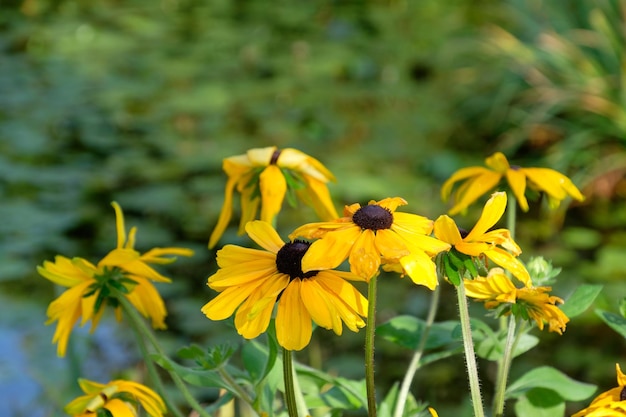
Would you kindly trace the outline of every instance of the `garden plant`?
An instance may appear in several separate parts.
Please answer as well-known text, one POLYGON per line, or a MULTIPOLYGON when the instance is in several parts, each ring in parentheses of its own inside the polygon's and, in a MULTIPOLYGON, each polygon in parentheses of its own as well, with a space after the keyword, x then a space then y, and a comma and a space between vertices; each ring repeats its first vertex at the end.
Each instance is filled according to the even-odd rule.
MULTIPOLYGON (((48 323, 57 326, 52 340, 62 358, 75 328, 89 323, 93 331, 107 310, 113 310, 120 326, 130 328, 146 367, 146 376, 140 380, 93 381, 88 374, 78 382, 85 395, 70 401, 64 411, 73 416, 275 416, 436 416, 442 404, 426 401, 419 391, 410 389, 426 365, 461 355, 466 366, 457 376, 468 389, 456 395, 469 398, 474 417, 514 415, 521 417, 563 416, 568 402, 588 404, 572 416, 626 416, 626 377, 616 363, 617 384, 593 398, 597 388, 588 381, 576 381, 549 364, 529 369, 517 379, 509 379, 512 362, 521 355, 532 355, 539 344, 550 350, 549 341, 539 339, 537 331, 562 335, 593 302, 602 289, 600 285, 580 285, 566 297, 552 292, 552 285, 561 278, 559 267, 544 257, 524 258, 525 249, 516 243, 517 215, 539 205, 551 209, 586 198, 568 177, 548 167, 524 167, 510 164, 503 152, 496 152, 486 158, 484 166, 463 167, 440 186, 443 201, 451 200, 450 210, 431 220, 420 213, 419 204, 396 195, 392 186, 375 200, 348 203, 339 211, 327 187, 337 180, 323 162, 294 148, 254 148, 224 159, 225 185, 222 210, 211 235, 207 233, 208 250, 217 247, 216 269, 205 271, 212 297, 193 309, 210 323, 229 327, 241 343, 178 346, 176 357, 167 354, 160 337, 168 310, 157 288, 178 278, 162 275, 176 256, 193 257, 194 251, 179 247, 157 247, 142 253, 135 248, 142 234, 135 226, 127 230, 121 205, 112 201, 117 236, 113 249, 93 264, 90 253, 60 254, 38 266, 40 276, 66 288, 48 307, 48 323), (343 337, 344 327, 361 337, 364 380, 328 373, 300 358, 308 349, 314 332, 326 339, 343 337), (377 320, 377 294, 386 285, 427 292, 430 303, 425 317, 403 315, 377 320), (375 344, 382 340, 412 352, 402 378, 384 393, 376 381, 376 370, 385 366, 386 358, 376 354, 375 344), (318 217, 292 230, 285 230, 280 217, 289 210, 297 210, 308 205, 318 217), (494 365, 496 375, 492 393, 487 394, 477 358, 494 365), (235 244, 223 240, 234 216, 242 239, 235 244), (456 304, 457 318, 438 322, 441 306, 456 304), (458 226, 474 205, 482 208, 467 231, 458 226), (200 402, 195 394, 210 389, 220 392, 213 403, 200 402), (171 381, 176 389, 165 388, 171 381)), ((616 331, 626 335, 624 314, 600 311, 601 318, 616 331)))

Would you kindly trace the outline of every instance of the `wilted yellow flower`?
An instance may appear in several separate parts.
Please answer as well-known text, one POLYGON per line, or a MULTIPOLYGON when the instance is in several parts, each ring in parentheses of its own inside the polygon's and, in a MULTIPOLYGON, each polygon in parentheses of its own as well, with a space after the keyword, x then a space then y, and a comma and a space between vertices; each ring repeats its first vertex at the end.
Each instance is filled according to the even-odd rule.
POLYGON ((217 262, 220 269, 208 279, 208 286, 221 294, 202 307, 202 311, 210 320, 223 320, 235 313, 235 326, 239 334, 248 340, 256 337, 267 330, 274 306, 278 301, 275 325, 277 338, 280 345, 289 350, 300 350, 309 344, 312 333, 312 320, 323 328, 331 329, 338 335, 342 335, 342 321, 354 333, 365 325, 363 318, 367 313, 367 300, 347 280, 361 280, 358 276, 346 272, 331 270, 321 267, 304 273, 301 267, 301 260, 311 245, 307 242, 298 240, 285 243, 269 223, 261 221, 251 221, 246 226, 246 232, 263 250, 245 248, 234 245, 227 245, 217 252, 217 262))
POLYGON ((245 154, 224 158, 223 168, 228 177, 223 206, 217 224, 210 237, 209 248, 214 248, 228 225, 232 214, 233 193, 235 189, 241 194, 241 206, 242 214, 238 233, 243 234, 246 223, 255 219, 260 205, 260 220, 272 223, 281 209, 284 197, 294 191, 304 203, 313 207, 320 219, 329 220, 336 218, 337 213, 333 204, 326 184, 330 181, 335 181, 333 174, 316 159, 295 149, 289 148, 281 150, 274 146, 272 147, 249 149, 245 154))
POLYGON ((362 207, 359 203, 344 207, 344 217, 331 222, 312 223, 300 227, 291 234, 289 238, 302 237, 309 239, 320 238, 314 242, 302 259, 302 267, 305 272, 318 268, 334 268, 341 264, 345 259, 349 260, 351 271, 367 280, 371 279, 379 270, 381 263, 400 264, 403 272, 407 273, 416 284, 424 285, 431 289, 435 288, 437 284, 436 269, 431 257, 442 251, 449 249, 450 245, 430 236, 433 222, 425 217, 408 213, 396 212, 397 207, 408 203, 404 199, 397 197, 374 201, 362 207))
POLYGON ((434 233, 437 238, 452 245, 459 252, 474 257, 485 256, 496 264, 506 269, 527 286, 531 286, 531 278, 525 267, 517 258, 522 251, 512 238, 509 230, 505 229, 488 230, 500 220, 506 208, 507 197, 505 192, 495 192, 485 205, 478 221, 469 233, 462 233, 454 221, 446 215, 441 216, 434 222, 434 233))
POLYGON ((555 304, 564 302, 561 298, 549 295, 550 287, 529 287, 517 288, 501 268, 493 268, 486 277, 478 277, 474 279, 465 279, 464 283, 467 296, 485 302, 485 308, 492 309, 505 305, 504 314, 513 314, 526 320, 534 320, 540 330, 544 330, 544 323, 548 324, 549 331, 562 334, 569 319, 555 304))
POLYGON ((121 318, 121 310, 114 293, 123 294, 137 309, 144 317, 151 318, 153 327, 160 329, 165 328, 166 309, 162 299, 152 282, 170 282, 170 279, 162 275, 149 265, 172 263, 176 258, 164 257, 170 255, 191 256, 194 252, 188 249, 175 247, 161 248, 154 248, 143 254, 134 249, 136 229, 134 226, 127 237, 125 232, 123 212, 117 202, 112 202, 116 215, 117 247, 107 254, 96 266, 84 259, 77 257, 70 259, 63 256, 56 256, 54 262, 44 261, 43 266, 38 266, 37 270, 45 278, 68 289, 50 304, 47 311, 48 320, 46 325, 58 321, 52 343, 58 343, 57 354, 64 357, 68 340, 75 324, 80 318, 82 327, 88 320, 92 322, 91 331, 95 330, 107 303, 115 308, 118 320, 121 318))
POLYGON ((572 415, 572 417, 621 417, 626 416, 626 375, 621 370, 619 364, 616 364, 617 382, 618 386, 602 393, 595 398, 588 407, 572 415))
POLYGON ((159 395, 149 388, 139 383, 123 380, 115 380, 106 384, 102 384, 84 379, 79 379, 79 384, 85 395, 78 397, 65 406, 65 412, 74 417, 96 417, 102 415, 100 411, 107 410, 112 417, 128 417, 137 416, 140 405, 149 417, 162 417, 166 411, 165 404, 159 395))
POLYGON ((500 152, 496 152, 485 160, 487 167, 471 167, 463 168, 454 173, 442 186, 441 195, 443 200, 447 201, 452 191, 454 184, 460 181, 463 182, 458 188, 454 195, 455 205, 449 210, 449 214, 453 215, 463 211, 481 196, 487 194, 499 184, 502 178, 506 178, 508 184, 523 211, 528 211, 529 207, 525 194, 526 186, 538 191, 546 193, 550 208, 556 208, 568 195, 581 202, 585 198, 568 177, 554 170, 547 168, 525 168, 510 165, 505 155, 500 152))

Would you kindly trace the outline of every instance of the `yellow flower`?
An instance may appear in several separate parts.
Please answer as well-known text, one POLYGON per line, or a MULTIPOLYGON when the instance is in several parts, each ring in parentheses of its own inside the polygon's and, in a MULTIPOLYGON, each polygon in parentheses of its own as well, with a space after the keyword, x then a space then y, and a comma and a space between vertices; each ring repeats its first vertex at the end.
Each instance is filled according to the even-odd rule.
POLYGON ((91 331, 95 330, 107 303, 116 309, 117 320, 121 319, 121 309, 113 293, 121 293, 131 302, 144 317, 151 318, 153 328, 164 329, 166 312, 164 303, 152 282, 170 282, 170 279, 162 275, 149 265, 172 263, 176 258, 167 258, 166 255, 175 255, 190 256, 194 253, 188 249, 172 247, 166 248, 154 248, 143 254, 137 252, 134 248, 136 228, 131 229, 127 238, 122 210, 117 203, 112 202, 116 215, 117 247, 107 254, 96 266, 84 259, 76 257, 72 259, 57 255, 54 262, 44 261, 43 266, 37 266, 38 273, 47 279, 68 289, 50 304, 47 311, 48 320, 46 325, 58 321, 52 343, 58 343, 57 354, 64 357, 71 332, 76 322, 81 318, 81 326, 91 320, 91 331))
POLYGON ((508 270, 527 286, 531 286, 531 279, 525 267, 516 257, 521 254, 521 250, 510 235, 510 231, 506 229, 488 230, 499 221, 505 211, 507 198, 505 192, 495 192, 486 203, 478 221, 469 233, 463 235, 454 221, 446 215, 441 216, 434 222, 434 233, 437 238, 452 245, 456 251, 474 257, 485 256, 496 264, 508 270))
POLYGON ((447 202, 455 183, 462 181, 454 196, 455 204, 449 211, 450 216, 465 210, 481 196, 489 192, 499 184, 502 178, 506 178, 508 184, 518 201, 523 211, 528 211, 529 207, 525 194, 527 184, 531 188, 540 192, 546 192, 550 208, 556 208, 568 195, 579 201, 583 201, 584 197, 568 177, 554 170, 546 168, 524 168, 510 165, 505 156, 501 152, 496 152, 485 160, 487 167, 471 167, 463 168, 454 173, 443 185, 441 191, 442 199, 447 202))
POLYGON ((280 345, 289 350, 300 350, 307 346, 311 338, 313 321, 323 328, 331 329, 338 335, 342 335, 342 321, 354 333, 365 325, 363 318, 367 313, 367 300, 347 280, 359 280, 359 277, 346 272, 326 270, 321 267, 305 273, 301 268, 301 259, 310 247, 308 242, 297 240, 285 244, 269 223, 261 221, 251 221, 246 226, 246 232, 263 250, 245 248, 234 245, 227 245, 217 252, 218 271, 208 278, 208 286, 221 293, 202 308, 202 312, 211 320, 223 320, 235 313, 235 325, 240 335, 247 339, 254 338, 267 330, 274 306, 278 301, 275 325, 277 338, 280 345))
POLYGON ((448 249, 451 245, 429 236, 432 230, 432 221, 422 216, 396 211, 397 207, 408 203, 403 198, 387 198, 377 202, 372 201, 367 205, 353 204, 344 208, 344 217, 331 222, 322 222, 308 224, 296 229, 289 238, 300 237, 310 239, 321 238, 312 244, 302 260, 303 272, 318 268, 334 268, 349 258, 351 272, 368 280, 378 272, 381 263, 400 264, 402 272, 407 273, 416 284, 424 285, 431 289, 435 288, 437 284, 436 268, 431 256, 448 249))
POLYGON ((283 200, 290 190, 295 192, 304 203, 313 207, 320 219, 329 220, 337 217, 337 213, 333 204, 326 183, 335 179, 331 172, 317 160, 295 149, 289 148, 281 150, 272 145, 272 147, 249 149, 246 154, 224 158, 223 168, 228 177, 223 206, 217 224, 210 237, 209 248, 213 248, 224 232, 231 218, 233 195, 235 188, 241 193, 241 206, 242 214, 238 233, 243 234, 246 223, 255 219, 260 205, 261 207, 260 220, 273 223, 282 206, 283 200))
POLYGON ((618 386, 607 391, 597 396, 587 408, 576 413, 571 417, 615 417, 626 416, 626 375, 621 370, 619 364, 616 364, 617 382, 618 386))
POLYGON ((485 302, 485 308, 492 309, 504 306, 503 314, 513 314, 527 320, 534 320, 540 330, 544 330, 544 322, 548 323, 549 331, 562 334, 569 319, 555 304, 564 302, 561 298, 547 294, 552 287, 529 287, 517 288, 501 268, 493 268, 486 277, 478 277, 472 280, 466 279, 464 281, 467 296, 485 302))
POLYGON ((79 384, 85 395, 78 397, 65 406, 65 412, 74 417, 95 417, 101 415, 101 411, 107 410, 112 417, 129 417, 136 416, 140 405, 150 417, 162 417, 166 411, 165 404, 159 395, 149 388, 139 383, 123 380, 114 380, 106 384, 102 384, 84 379, 79 379, 79 384))

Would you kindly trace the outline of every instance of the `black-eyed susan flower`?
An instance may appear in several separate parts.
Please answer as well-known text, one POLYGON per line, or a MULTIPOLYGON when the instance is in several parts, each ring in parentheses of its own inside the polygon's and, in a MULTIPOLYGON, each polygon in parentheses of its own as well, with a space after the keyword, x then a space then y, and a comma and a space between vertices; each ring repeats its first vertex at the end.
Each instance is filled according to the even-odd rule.
POLYGON ((302 266, 304 272, 318 268, 335 268, 345 260, 349 260, 350 268, 353 273, 369 280, 376 274, 383 263, 400 265, 402 271, 411 277, 414 282, 434 289, 437 284, 436 269, 432 257, 438 253, 450 248, 449 244, 429 236, 433 226, 432 220, 415 214, 396 212, 397 207, 407 204, 404 199, 397 197, 371 202, 367 205, 354 204, 344 207, 344 217, 328 222, 311 223, 300 227, 291 234, 289 238, 300 237, 311 239, 318 238, 303 257, 302 266))
POLYGON ((490 230, 501 218, 506 208, 507 197, 505 192, 495 192, 485 205, 478 221, 469 233, 461 230, 451 218, 446 215, 441 216, 434 222, 434 235, 439 239, 452 245, 454 249, 460 253, 476 258, 484 256, 496 264, 506 269, 527 286, 531 286, 531 279, 528 271, 517 257, 522 251, 512 238, 509 230, 505 229, 490 230))
POLYGON ((619 364, 616 364, 617 382, 618 386, 602 393, 595 398, 588 407, 572 415, 572 417, 621 417, 626 416, 626 375, 621 370, 619 364))
POLYGON ((500 152, 496 152, 485 160, 487 167, 471 167, 463 168, 454 173, 442 186, 441 195, 443 200, 447 201, 456 182, 462 182, 454 194, 454 205, 448 212, 452 215, 462 212, 480 197, 494 189, 504 177, 523 211, 528 211, 529 208, 525 193, 527 187, 547 195, 550 208, 556 208, 568 196, 581 202, 585 198, 568 177, 554 170, 547 168, 526 168, 510 165, 505 155, 500 152))
POLYGON ((208 286, 221 294, 202 307, 202 311, 210 320, 224 320, 235 313, 235 326, 239 334, 248 340, 256 337, 267 330, 276 302, 277 306, 275 322, 277 339, 281 346, 289 350, 300 350, 309 344, 312 332, 312 322, 326 329, 331 329, 338 335, 342 335, 343 323, 354 332, 365 325, 363 318, 367 313, 367 300, 346 280, 360 280, 358 276, 345 272, 319 267, 307 272, 302 272, 301 261, 309 249, 310 243, 298 240, 285 243, 269 223, 261 221, 251 221, 244 227, 247 233, 263 250, 246 248, 234 245, 227 245, 217 252, 218 271, 208 278, 208 286))
POLYGON ((533 320, 541 331, 545 328, 543 324, 547 323, 549 331, 562 334, 569 319, 556 304, 564 303, 562 299, 548 294, 551 288, 546 286, 538 287, 527 287, 517 288, 501 268, 492 268, 487 277, 478 277, 472 280, 468 279, 464 280, 465 288, 467 296, 485 302, 485 308, 490 309, 502 308, 501 314, 505 315, 512 314, 526 320, 533 320))
MULTIPOLYGON (((282 150, 272 147, 250 149, 245 154, 224 158, 223 169, 228 176, 223 206, 217 224, 210 237, 209 249, 215 246, 227 227, 232 215, 233 195, 235 188, 241 195, 241 216, 239 233, 243 234, 246 223, 255 219, 260 205, 260 219, 273 224, 276 215, 280 212, 285 196, 291 196, 290 192, 295 194, 306 204, 312 206, 319 218, 323 220, 329 220, 337 217, 337 213, 331 199, 327 186, 328 181, 335 181, 333 174, 316 159, 291 147, 282 150)), ((292 198, 292 204, 296 200, 292 198)))
POLYGON ((37 266, 38 272, 47 279, 68 289, 57 298, 51 302, 47 310, 48 320, 46 324, 57 322, 53 343, 58 343, 57 350, 59 356, 64 356, 69 338, 74 326, 79 319, 81 327, 91 320, 91 331, 95 330, 107 304, 115 309, 118 320, 121 319, 121 308, 115 296, 123 294, 144 317, 151 319, 153 327, 159 329, 165 329, 166 308, 163 301, 152 282, 170 282, 170 279, 162 275, 149 265, 172 263, 176 258, 165 257, 171 255, 191 256, 194 252, 188 249, 175 247, 161 248, 154 248, 143 254, 134 249, 136 230, 134 226, 126 237, 123 213, 118 203, 112 202, 116 214, 117 246, 95 265, 84 259, 76 257, 71 259, 63 256, 56 256, 54 262, 44 261, 43 266, 37 266))
POLYGON ((116 380, 103 384, 79 378, 79 385, 85 395, 78 397, 65 406, 65 412, 74 417, 93 417, 105 415, 115 417, 136 417, 141 407, 149 417, 162 417, 166 411, 165 405, 160 396, 151 389, 141 384, 132 381, 122 380, 116 380))

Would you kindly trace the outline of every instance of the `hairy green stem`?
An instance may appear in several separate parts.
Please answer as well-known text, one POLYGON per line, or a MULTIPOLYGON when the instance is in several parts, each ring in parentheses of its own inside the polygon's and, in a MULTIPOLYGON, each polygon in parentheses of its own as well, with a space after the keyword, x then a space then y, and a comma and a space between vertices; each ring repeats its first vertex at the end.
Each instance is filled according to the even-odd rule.
MULTIPOLYGON (((132 326, 135 331, 140 347, 143 345, 142 353, 150 375, 154 377, 155 381, 159 386, 161 392, 170 410, 179 417, 183 416, 177 408, 173 406, 172 402, 167 400, 167 395, 164 389, 153 362, 144 341, 148 340, 157 354, 163 357, 167 357, 150 328, 146 324, 144 320, 124 295, 118 293, 117 298, 125 312, 129 318, 132 326)), ((200 417, 211 417, 197 401, 194 396, 190 393, 182 378, 174 371, 168 371, 168 373, 190 407, 196 411, 200 417)))
POLYGON ((246 391, 241 388, 241 387, 227 371, 226 371, 223 366, 217 369, 218 373, 223 380, 223 381, 227 383, 231 389, 236 392, 238 398, 242 399, 245 403, 249 404, 254 410, 254 401, 246 391))
POLYGON ((292 354, 290 350, 283 348, 283 373, 285 389, 285 400, 288 412, 289 417, 298 417, 298 408, 296 402, 294 386, 294 378, 292 354))
POLYGON ((394 417, 402 417, 405 407, 406 400, 415 374, 419 367, 419 363, 424 352, 430 329, 431 328, 435 318, 439 303, 440 287, 437 286, 432 294, 428 313, 424 329, 421 336, 419 344, 412 358, 403 380, 401 386, 397 399, 396 407, 394 413, 394 417))
POLYGON ((505 395, 510 368, 513 357, 513 353, 520 333, 516 333, 516 319, 512 314, 509 318, 509 322, 504 350, 502 358, 499 362, 498 371, 496 382, 495 393, 493 405, 493 413, 495 417, 501 417, 504 411, 505 395))
POLYGON ((377 278, 378 273, 370 279, 368 286, 368 312, 365 339, 365 373, 368 409, 368 417, 376 417, 377 412, 374 371, 374 345, 376 322, 375 318, 376 308, 377 278))
POLYGON ((459 316, 461 325, 464 349, 470 389, 471 398, 475 417, 484 417, 484 413, 476 359, 472 336, 468 306, 463 279, 461 279, 460 284, 456 287, 459 311, 459 316))
POLYGON ((511 238, 514 239, 516 230, 516 214, 517 204, 516 199, 513 193, 508 193, 507 198, 507 219, 506 226, 510 233, 511 238))

